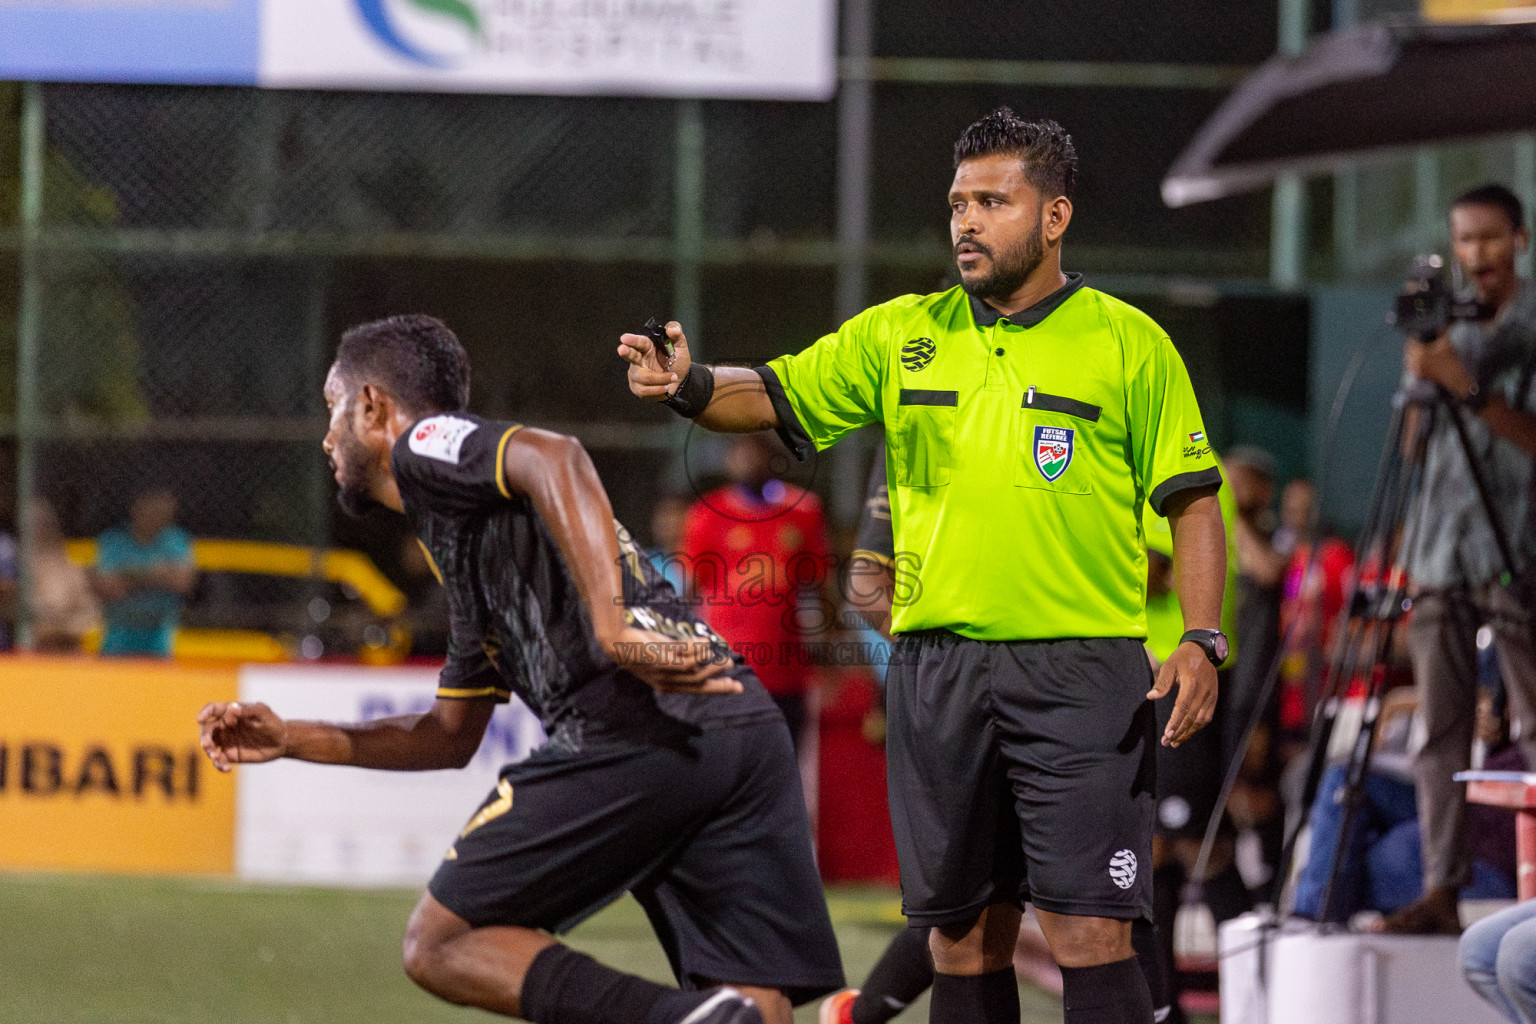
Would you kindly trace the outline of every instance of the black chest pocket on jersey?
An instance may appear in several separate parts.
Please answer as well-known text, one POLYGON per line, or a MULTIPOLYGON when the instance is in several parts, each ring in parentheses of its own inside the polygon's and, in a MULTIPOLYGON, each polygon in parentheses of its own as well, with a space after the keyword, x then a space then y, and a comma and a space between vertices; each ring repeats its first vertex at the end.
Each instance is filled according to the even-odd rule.
POLYGON ((1018 438, 1019 452, 1014 484, 1064 494, 1088 494, 1092 492, 1090 467, 1084 451, 1089 441, 1089 428, 1099 420, 1102 411, 1100 406, 1067 397, 1032 391, 1025 394, 1021 407, 1018 438))
POLYGON ((900 392, 892 439, 896 485, 918 487, 937 487, 949 484, 959 392, 951 390, 916 390, 903 388, 900 392))

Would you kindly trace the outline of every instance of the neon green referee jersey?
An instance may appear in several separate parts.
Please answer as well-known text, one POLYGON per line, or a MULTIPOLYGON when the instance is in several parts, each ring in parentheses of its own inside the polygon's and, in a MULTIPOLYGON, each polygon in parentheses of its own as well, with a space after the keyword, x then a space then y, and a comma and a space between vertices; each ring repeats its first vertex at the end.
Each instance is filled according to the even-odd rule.
POLYGON ((1030 309, 1005 317, 956 288, 939 294, 901 297, 867 310, 797 354, 781 357, 760 369, 785 438, 803 459, 865 424, 884 422, 892 523, 899 585, 892 626, 895 633, 938 628, 988 641, 1104 637, 1144 638, 1147 571, 1141 519, 1145 504, 1161 516, 1171 494, 1222 483, 1186 370, 1165 332, 1144 313, 1082 284, 1082 275, 1070 275, 1066 285, 1030 309))

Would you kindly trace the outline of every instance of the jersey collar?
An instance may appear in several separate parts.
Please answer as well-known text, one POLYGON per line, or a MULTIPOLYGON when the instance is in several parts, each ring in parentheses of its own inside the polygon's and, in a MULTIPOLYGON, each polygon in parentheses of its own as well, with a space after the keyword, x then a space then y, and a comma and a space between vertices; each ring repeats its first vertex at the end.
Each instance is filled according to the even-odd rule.
POLYGON ((1039 324, 1076 292, 1083 285, 1084 279, 1082 273, 1068 273, 1066 283, 1039 302, 1023 310, 1005 316, 997 310, 973 296, 967 296, 977 327, 992 327, 1000 320, 1026 328, 1031 328, 1039 324))

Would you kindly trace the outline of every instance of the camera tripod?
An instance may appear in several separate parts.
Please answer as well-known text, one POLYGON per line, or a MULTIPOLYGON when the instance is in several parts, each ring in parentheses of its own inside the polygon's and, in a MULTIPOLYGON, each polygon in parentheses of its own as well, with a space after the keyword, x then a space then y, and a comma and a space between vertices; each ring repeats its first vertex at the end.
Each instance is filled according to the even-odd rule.
POLYGON ((1427 514, 1409 515, 1410 508, 1423 500, 1426 453, 1438 421, 1449 422, 1496 546, 1506 586, 1514 582, 1515 555, 1459 405, 1440 387, 1417 381, 1394 396, 1392 420, 1357 549, 1357 571, 1337 626, 1334 648, 1318 689, 1302 803, 1303 813, 1287 834, 1277 871, 1274 894, 1276 906, 1295 851, 1295 844, 1323 777, 1336 728, 1348 694, 1359 684, 1364 691, 1362 718, 1346 763, 1344 780, 1338 796, 1343 812, 1318 910, 1318 926, 1325 929, 1342 924, 1337 883, 1364 796, 1393 642, 1411 603, 1408 578, 1400 564, 1417 539, 1412 532, 1427 514))

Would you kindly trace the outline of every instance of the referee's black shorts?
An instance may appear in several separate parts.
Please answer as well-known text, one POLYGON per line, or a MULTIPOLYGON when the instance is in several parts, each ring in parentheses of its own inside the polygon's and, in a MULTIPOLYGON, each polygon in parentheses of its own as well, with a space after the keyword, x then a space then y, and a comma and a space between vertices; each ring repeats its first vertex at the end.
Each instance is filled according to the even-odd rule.
POLYGON ((1050 912, 1128 920, 1151 917, 1151 852, 1156 764, 1155 714, 1145 696, 1154 681, 1141 641, 1125 638, 1014 642, 978 642, 943 630, 900 636, 887 674, 889 792, 906 915, 913 926, 967 923, 989 904, 1027 902, 1050 912))
POLYGON ((686 988, 721 982, 782 989, 796 1005, 844 986, 844 975, 814 858, 797 766, 784 722, 775 719, 711 729, 667 740, 600 746, 575 754, 548 748, 503 769, 500 783, 471 820, 428 885, 433 897, 474 926, 515 925, 562 933, 630 890, 649 915, 680 984, 686 988))

